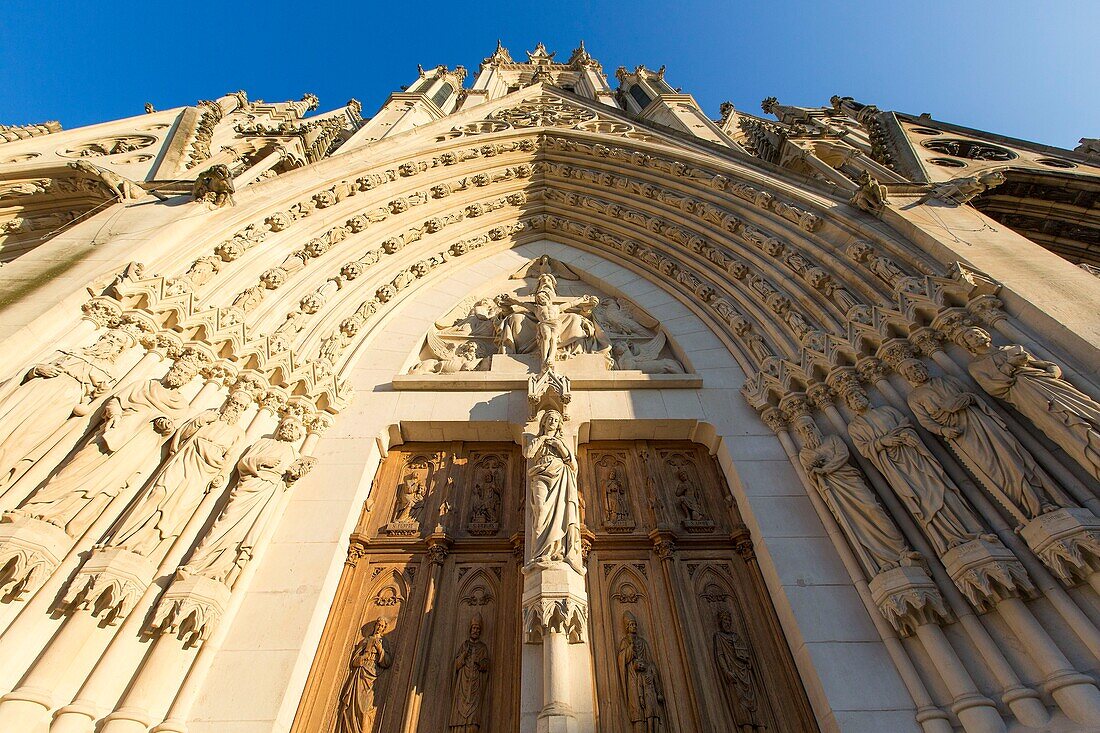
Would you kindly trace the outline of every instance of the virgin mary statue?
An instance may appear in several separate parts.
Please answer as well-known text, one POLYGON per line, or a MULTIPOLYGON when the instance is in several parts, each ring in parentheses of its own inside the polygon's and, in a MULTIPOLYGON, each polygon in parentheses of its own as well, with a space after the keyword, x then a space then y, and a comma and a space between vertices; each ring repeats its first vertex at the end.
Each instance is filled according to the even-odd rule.
POLYGON ((526 451, 528 462, 529 509, 527 534, 529 545, 527 568, 547 567, 557 562, 564 562, 581 574, 585 573, 581 555, 579 502, 578 498, 576 458, 563 435, 563 416, 557 410, 546 410, 541 418, 539 435, 532 440, 526 451))

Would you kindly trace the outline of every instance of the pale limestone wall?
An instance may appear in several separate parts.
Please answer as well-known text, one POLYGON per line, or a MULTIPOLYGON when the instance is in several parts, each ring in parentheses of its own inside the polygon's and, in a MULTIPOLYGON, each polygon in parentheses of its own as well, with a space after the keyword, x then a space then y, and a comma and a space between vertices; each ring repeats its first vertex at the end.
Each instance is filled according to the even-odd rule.
POLYGON ((850 731, 916 730, 913 705, 780 444, 738 394, 744 375, 722 343, 669 289, 596 254, 548 241, 488 252, 478 261, 438 273, 415 290, 365 340, 351 377, 357 395, 351 406, 317 445, 318 469, 299 484, 214 662, 189 724, 191 732, 286 730, 292 721, 346 555, 347 537, 368 494, 382 446, 395 440, 515 440, 528 418, 524 393, 394 392, 388 382, 414 359, 427 328, 463 298, 505 279, 526 261, 547 253, 591 277, 594 284, 629 298, 658 319, 705 382, 701 390, 575 391, 569 414, 587 439, 694 438, 713 447, 756 543, 757 556, 813 704, 825 728, 850 731))

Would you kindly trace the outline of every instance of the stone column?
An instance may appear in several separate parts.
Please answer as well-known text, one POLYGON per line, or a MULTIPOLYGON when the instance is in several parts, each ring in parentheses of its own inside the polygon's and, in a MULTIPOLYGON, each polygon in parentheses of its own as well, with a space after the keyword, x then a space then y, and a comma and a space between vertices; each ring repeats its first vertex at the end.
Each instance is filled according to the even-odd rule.
POLYGON ((595 730, 591 649, 587 642, 589 604, 581 559, 579 506, 576 495, 576 432, 566 427, 566 410, 570 397, 569 379, 558 375, 551 369, 530 379, 528 393, 531 421, 527 424, 524 449, 527 457, 525 557, 522 602, 522 625, 523 641, 521 667, 525 686, 542 679, 541 691, 527 687, 521 691, 521 729, 545 733, 590 733, 595 730), (569 506, 571 502, 573 515, 568 508, 563 516, 553 516, 550 521, 556 528, 549 533, 538 531, 535 521, 541 511, 550 511, 552 504, 569 506), (563 501, 537 503, 541 494, 545 500, 556 491, 567 492, 563 501), (548 447, 549 437, 557 441, 548 447))

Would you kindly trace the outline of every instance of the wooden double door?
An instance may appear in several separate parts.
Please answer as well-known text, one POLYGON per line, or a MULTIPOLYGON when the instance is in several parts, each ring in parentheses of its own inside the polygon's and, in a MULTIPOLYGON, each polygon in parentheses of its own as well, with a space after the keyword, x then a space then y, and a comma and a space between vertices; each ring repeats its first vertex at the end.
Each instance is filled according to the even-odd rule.
MULTIPOLYGON (((386 456, 354 533, 348 559, 293 728, 304 733, 511 733, 519 730, 521 572, 524 517, 524 460, 514 443, 405 444, 386 456), (376 634, 379 618, 387 625, 376 634)), ((714 461, 701 446, 686 442, 632 441, 581 445, 579 478, 590 608, 589 640, 596 684, 597 728, 602 733, 635 733, 642 718, 670 733, 812 731, 817 729, 754 559, 752 545, 714 461)))

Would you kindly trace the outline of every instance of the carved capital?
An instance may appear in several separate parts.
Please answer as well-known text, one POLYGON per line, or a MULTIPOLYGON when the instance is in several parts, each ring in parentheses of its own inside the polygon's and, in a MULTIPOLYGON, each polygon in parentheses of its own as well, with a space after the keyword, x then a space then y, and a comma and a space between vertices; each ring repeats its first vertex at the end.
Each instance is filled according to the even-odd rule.
POLYGON ((827 376, 826 381, 835 393, 850 402, 854 395, 866 396, 866 394, 860 385, 854 369, 850 367, 839 367, 832 370, 827 376))
POLYGON ((189 575, 182 577, 178 576, 164 593, 154 610, 153 618, 147 630, 152 634, 169 634, 177 636, 186 646, 194 646, 208 639, 220 622, 230 599, 230 589, 220 582, 197 575, 189 575))
POLYGON ((833 393, 827 384, 817 383, 808 388, 806 394, 810 401, 817 410, 824 410, 833 404, 833 393))
POLYGON ((654 552, 660 560, 664 561, 672 559, 677 550, 674 535, 667 530, 662 530, 658 529, 651 532, 649 536, 653 545, 654 552))
POLYGON ((1065 584, 1071 586, 1083 581, 1091 574, 1100 571, 1100 520, 1087 509, 1079 508, 1063 508, 1039 516, 1025 524, 1020 531, 1021 536, 1044 564, 1065 584))
POLYGON ((939 590, 924 568, 918 565, 896 567, 878 574, 869 583, 871 595, 883 616, 902 637, 912 635, 919 626, 926 624, 943 624, 951 622, 951 614, 939 590))
POLYGON ((541 643, 547 634, 554 633, 565 634, 570 643, 584 643, 588 619, 588 606, 583 600, 573 597, 562 597, 556 598, 540 597, 524 604, 523 613, 523 623, 527 643, 541 643))
POLYGON ((430 563, 435 566, 441 566, 445 561, 450 552, 451 541, 446 533, 437 529, 438 530, 427 538, 427 547, 430 563))
POLYGON ((979 612, 988 611, 1005 598, 1034 596, 1036 590, 1025 570, 1015 555, 994 536, 987 535, 953 548, 943 555, 942 560, 948 573, 955 584, 979 612))
POLYGON ((1006 313, 1002 310, 1004 304, 1000 299, 993 295, 982 295, 969 302, 966 306, 966 310, 979 322, 984 323, 990 326, 994 326, 997 322, 1008 317, 1006 313))
POLYGON ((936 331, 928 327, 924 327, 912 331, 909 336, 909 341, 917 350, 923 356, 930 357, 936 352, 942 350, 941 335, 936 331))
POLYGON ((92 616, 104 618, 108 625, 116 625, 126 617, 151 583, 156 571, 156 565, 143 556, 119 547, 101 547, 94 550, 73 579, 58 606, 61 610, 72 612, 83 610, 89 612, 92 616))
POLYGON ((892 369, 896 369, 900 363, 915 356, 914 348, 908 341, 898 338, 893 338, 882 343, 876 352, 876 356, 888 365, 892 369))
POLYGON ((778 433, 787 429, 786 419, 781 410, 770 406, 761 413, 761 419, 773 432, 778 433))
POLYGON ((88 301, 82 306, 83 318, 91 321, 98 327, 104 327, 113 326, 118 323, 122 316, 122 307, 117 301, 104 297, 98 297, 88 301))
POLYGON ((879 381, 885 379, 887 375, 887 369, 885 364, 881 359, 874 357, 865 357, 857 362, 855 367, 860 380, 873 385, 879 381))
POLYGON ((791 393, 781 398, 779 402, 779 409, 781 410, 786 422, 791 423, 795 422, 798 418, 809 415, 810 409, 810 405, 806 395, 799 393, 791 393))

